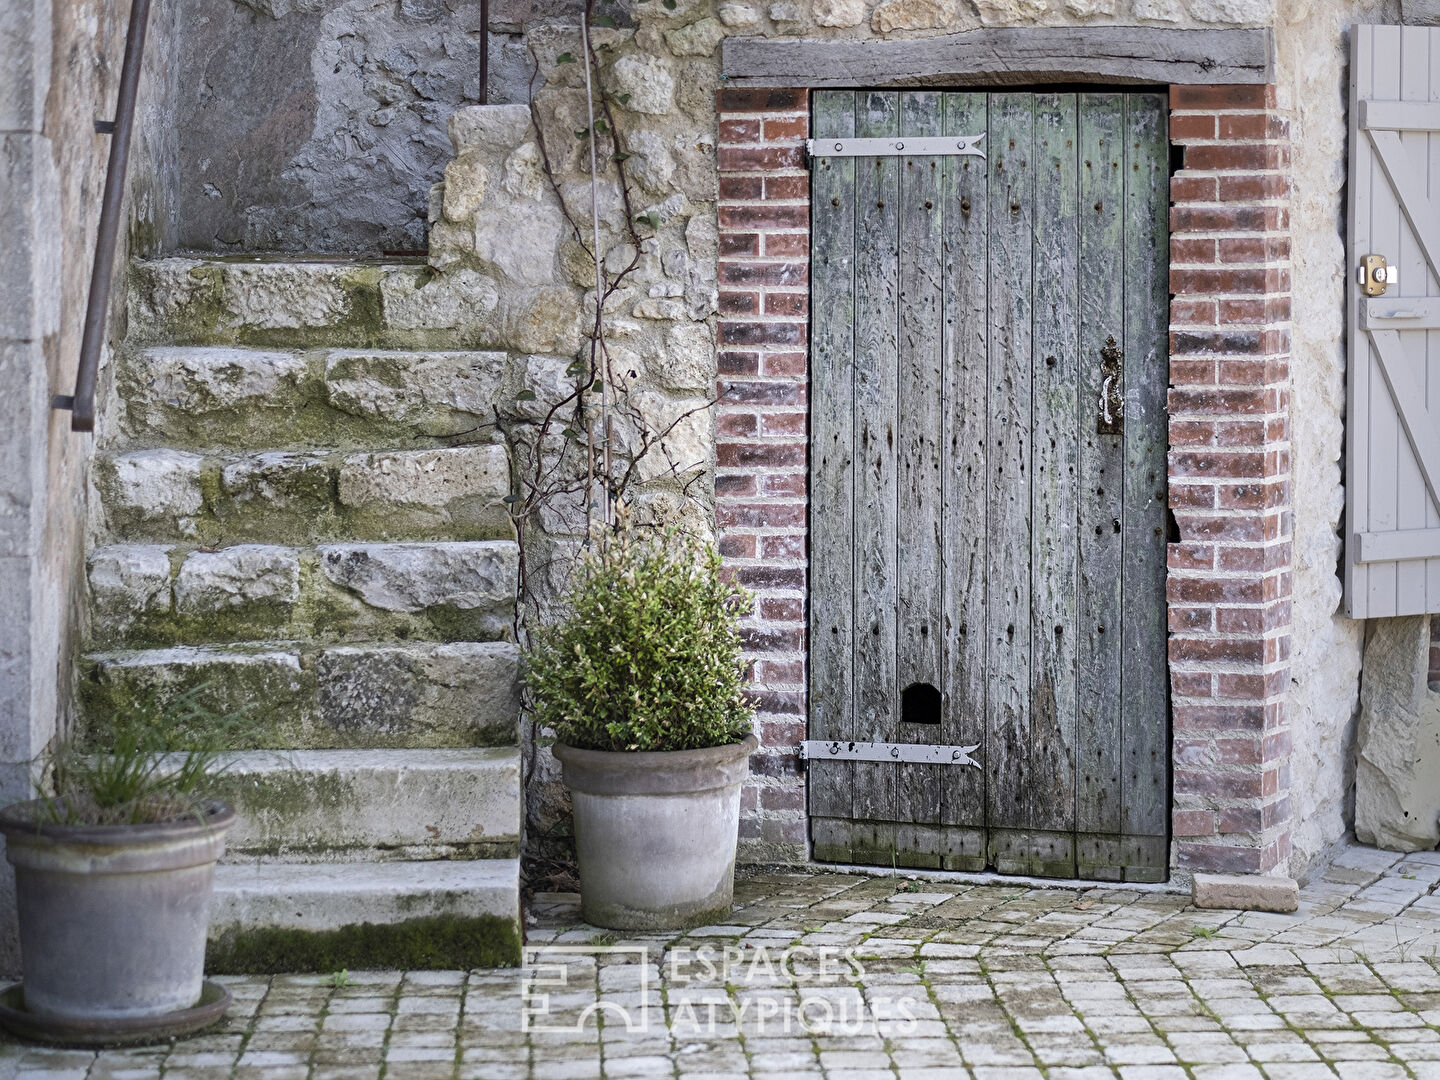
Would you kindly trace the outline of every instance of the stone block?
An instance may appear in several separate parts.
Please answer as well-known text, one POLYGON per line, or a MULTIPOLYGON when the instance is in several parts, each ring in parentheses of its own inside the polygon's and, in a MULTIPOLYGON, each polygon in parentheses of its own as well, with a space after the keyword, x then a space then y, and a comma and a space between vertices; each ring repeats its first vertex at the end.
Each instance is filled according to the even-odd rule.
POLYGON ((449 352, 415 353, 375 350, 337 350, 327 354, 325 371, 326 393, 331 405, 342 412, 447 433, 473 427, 477 418, 491 419, 491 409, 500 394, 507 356, 499 352, 449 352))
POLYGON ((37 132, 43 128, 45 102, 50 88, 52 44, 51 0, 8 0, 0 9, 0 69, 6 73, 0 83, 0 131, 37 132))
POLYGON ((217 780, 217 795, 235 805, 238 819, 226 842, 228 853, 275 855, 287 852, 322 853, 359 849, 470 848, 477 844, 514 846, 519 836, 519 751, 511 747, 486 749, 250 751, 227 756, 217 780))
POLYGON ((40 342, 0 342, 0 386, 7 390, 0 400, 0 556, 28 555, 36 551, 42 540, 44 514, 31 511, 42 481, 37 474, 45 459, 45 432, 49 419, 47 366, 40 342))
POLYGON ((380 286, 383 315, 387 327, 396 331, 454 331, 488 346, 500 345, 491 317, 499 305, 499 293, 494 280, 473 269, 448 267, 444 260, 446 227, 464 236, 459 255, 468 258, 473 248, 472 230, 441 222, 434 231, 431 247, 445 273, 400 272, 382 278, 380 286))
POLYGON ((671 111, 674 102, 675 79, 667 64, 661 58, 630 53, 617 60, 611 68, 609 74, 611 89, 616 95, 629 94, 623 107, 633 112, 651 115, 662 115, 671 111))
POLYGON ((325 509, 330 502, 334 469, 327 454, 273 451, 227 459, 221 469, 221 489, 231 510, 242 511, 251 508, 269 515, 279 512, 299 512, 313 515, 325 509))
POLYGON ((1429 689, 1430 616, 1372 620, 1365 647, 1361 677, 1360 712, 1356 743, 1355 832, 1359 841, 1395 851, 1429 850, 1440 844, 1440 694, 1429 689))
POLYGON ((176 646, 167 648, 90 654, 82 663, 81 698, 86 725, 99 728, 111 722, 114 715, 150 701, 160 707, 175 694, 198 690, 197 701, 220 716, 249 718, 246 726, 254 730, 236 736, 275 745, 274 738, 292 738, 310 719, 314 694, 313 675, 303 670, 298 649, 267 647, 251 649, 231 646, 176 646))
POLYGON ((1298 907, 1298 884, 1293 878, 1258 875, 1226 875, 1195 873, 1193 880, 1193 901, 1196 907, 1207 909, 1266 911, 1282 913, 1295 912, 1298 907))
POLYGON ((172 570, 169 545, 113 545, 97 549, 90 555, 87 565, 92 614, 97 626, 121 634, 144 616, 164 613, 170 611, 172 570))
POLYGON ((389 646, 342 646, 324 650, 316 658, 320 721, 343 745, 451 746, 514 745, 518 734, 519 701, 518 648, 510 643, 459 642, 446 644, 412 643, 389 646))
POLYGON ((339 466, 338 495, 342 508, 365 521, 364 535, 381 537, 443 529, 446 536, 461 534, 507 537, 513 532, 502 499, 509 489, 509 469, 503 446, 483 445, 426 450, 356 454, 347 456, 339 466))
POLYGON ((300 566, 298 554, 293 548, 256 544, 234 546, 211 552, 197 551, 188 555, 181 567, 175 583, 176 608, 181 615, 200 616, 261 606, 288 609, 299 599, 300 566))
POLYGON ((199 513, 203 506, 201 479, 202 455, 167 448, 134 452, 101 462, 97 478, 109 518, 122 522, 186 518, 199 513))
POLYGON ((370 607, 389 612, 414 613, 437 607, 493 612, 497 618, 505 618, 513 605, 518 572, 518 547, 511 542, 447 542, 437 543, 353 544, 323 545, 316 549, 324 577, 359 596, 370 607))
POLYGON ((497 105, 472 105, 459 108, 452 112, 448 121, 448 134, 457 157, 471 151, 494 152, 501 149, 508 150, 519 146, 529 136, 532 122, 529 106, 522 104, 501 104, 497 105))
POLYGON ((161 422, 166 411, 175 410, 189 416, 220 412, 234 413, 241 409, 296 409, 304 403, 309 371, 303 356, 294 353, 227 347, 166 346, 147 348, 121 365, 121 388, 129 412, 161 422))
POLYGON ((217 866, 211 914, 211 940, 253 930, 330 931, 365 924, 385 926, 419 918, 495 916, 519 924, 519 859, 482 859, 363 863, 252 863, 217 866))
POLYGON ((0 190, 5 193, 0 203, 0 248, 6 255, 0 266, 0 339, 35 342, 59 330, 60 267, 62 231, 54 225, 61 220, 59 200, 60 183, 55 173, 51 141, 43 135, 25 132, 0 134, 0 190))
POLYGON ((350 268, 344 263, 303 263, 257 262, 253 263, 224 263, 223 290, 226 310, 237 324, 259 330, 269 330, 325 327, 346 319, 351 313, 351 301, 343 279, 350 268))

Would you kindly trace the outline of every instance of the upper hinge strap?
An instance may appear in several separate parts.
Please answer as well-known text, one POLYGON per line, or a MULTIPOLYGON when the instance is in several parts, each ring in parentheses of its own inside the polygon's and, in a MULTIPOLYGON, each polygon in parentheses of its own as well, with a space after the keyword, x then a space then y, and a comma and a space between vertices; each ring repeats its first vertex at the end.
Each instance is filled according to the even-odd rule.
POLYGON ((924 156, 972 156, 986 158, 980 144, 986 136, 984 132, 974 135, 890 138, 831 138, 806 140, 806 150, 810 158, 825 157, 924 156))

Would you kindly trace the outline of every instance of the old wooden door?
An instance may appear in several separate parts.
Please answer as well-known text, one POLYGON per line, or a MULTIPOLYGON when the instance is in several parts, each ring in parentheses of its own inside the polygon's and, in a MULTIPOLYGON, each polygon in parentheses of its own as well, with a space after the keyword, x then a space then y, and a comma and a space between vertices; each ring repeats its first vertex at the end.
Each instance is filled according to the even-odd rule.
POLYGON ((1060 94, 827 91, 814 94, 812 298, 813 320, 809 739, 839 742, 839 757, 810 756, 810 809, 815 856, 823 860, 1142 881, 1164 879, 1169 795, 1165 601, 1168 161, 1165 98, 1151 93, 1060 94), (981 135, 986 156, 825 156, 826 139, 981 135), (844 760, 850 741, 975 747, 973 765, 844 760))

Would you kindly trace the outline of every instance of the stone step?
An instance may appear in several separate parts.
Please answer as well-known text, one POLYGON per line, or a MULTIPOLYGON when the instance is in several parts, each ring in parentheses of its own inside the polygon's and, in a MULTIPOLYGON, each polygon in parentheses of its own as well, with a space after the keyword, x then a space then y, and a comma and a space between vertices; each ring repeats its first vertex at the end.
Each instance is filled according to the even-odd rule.
POLYGON ((107 444, 122 442, 128 447, 182 447, 218 451, 400 446, 436 449, 457 432, 473 432, 475 441, 495 440, 494 430, 473 430, 493 420, 493 406, 512 400, 529 379, 566 367, 567 361, 541 355, 514 357, 500 351, 309 347, 300 352, 226 346, 137 346, 127 342, 116 360, 116 432, 105 432, 107 444))
POLYGON ((210 973, 304 971, 327 973, 376 967, 401 970, 423 968, 461 969, 517 965, 521 938, 518 858, 480 860, 322 864, 287 862, 223 865, 217 867, 206 964, 210 973))
POLYGON ((438 271, 422 262, 369 262, 328 258, 231 256, 221 257, 178 256, 132 264, 128 290, 130 339, 155 344, 239 344, 278 348, 334 346, 422 348, 480 348, 573 355, 581 345, 581 290, 554 284, 500 289, 495 280, 471 268, 438 271))
POLYGON ((334 543, 307 549, 270 544, 242 544, 216 549, 160 544, 115 544, 93 550, 86 563, 92 616, 91 639, 95 644, 129 646, 287 639, 323 642, 349 639, 483 641, 511 636, 518 575, 518 546, 512 541, 464 542, 334 543))
POLYGON ((401 859, 490 858, 517 856, 520 825, 520 753, 513 747, 411 750, 254 750, 224 755, 212 787, 216 795, 235 807, 238 819, 227 840, 226 862, 236 863, 281 857, 320 862, 357 862, 401 859))
POLYGON ((93 472, 107 533, 116 540, 189 543, 210 546, 249 541, 296 544, 351 540, 409 540, 442 536, 451 540, 513 539, 515 533, 503 500, 510 487, 505 449, 497 444, 412 450, 368 451, 264 451, 246 454, 205 455, 167 448, 97 455, 93 472))
POLYGON ((518 742, 519 702, 519 649, 510 642, 401 642, 308 646, 292 642, 271 642, 247 646, 189 646, 89 654, 80 664, 79 696, 84 726, 103 731, 119 716, 153 717, 181 692, 206 713, 206 726, 224 725, 230 745, 238 747, 369 748, 513 747, 518 742))

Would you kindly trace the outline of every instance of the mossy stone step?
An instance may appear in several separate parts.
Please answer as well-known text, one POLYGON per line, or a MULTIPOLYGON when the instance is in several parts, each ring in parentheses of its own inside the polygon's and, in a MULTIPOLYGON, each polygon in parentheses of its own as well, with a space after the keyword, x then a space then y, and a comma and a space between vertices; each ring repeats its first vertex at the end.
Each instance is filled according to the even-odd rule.
POLYGON ((93 473, 103 509, 104 527, 113 538, 133 542, 181 542, 211 546, 250 541, 297 544, 363 540, 422 540, 442 536, 450 540, 514 539, 514 529, 503 500, 509 489, 509 468, 504 448, 495 444, 410 450, 312 451, 265 450, 252 453, 201 454, 169 447, 98 455, 93 473))
POLYGON ((518 858, 480 860, 322 864, 283 862, 221 865, 217 868, 206 967, 210 973, 330 972, 379 967, 407 970, 513 966, 518 963, 521 937, 518 858))
POLYGON ((173 545, 114 545, 93 550, 87 562, 92 621, 91 640, 94 645, 153 646, 290 639, 321 643, 360 639, 481 641, 511 638, 520 553, 514 541, 335 543, 306 549, 272 544, 244 544, 215 549, 173 545))
POLYGON ((281 351, 228 346, 126 346, 118 352, 116 386, 120 431, 110 441, 137 447, 185 447, 226 451, 284 448, 412 446, 425 448, 447 445, 441 440, 493 419, 493 406, 510 401, 521 388, 529 362, 501 351, 326 348, 313 343, 296 350, 281 351))
POLYGON ((513 857, 518 854, 520 822, 520 755, 517 747, 437 750, 338 751, 248 751, 225 756, 214 782, 214 794, 234 806, 238 818, 227 839, 226 863, 242 863, 254 858, 288 858, 304 862, 513 857))
POLYGON ((84 729, 104 733, 117 716, 144 715, 159 708, 157 702, 191 690, 198 705, 227 721, 232 745, 240 747, 342 748, 457 748, 517 745, 519 712, 519 651, 511 642, 425 642, 355 643, 317 648, 293 642, 272 642, 248 647, 188 646, 87 655, 82 661, 79 691, 84 729))
POLYGON ((500 289, 494 280, 471 268, 440 272, 425 263, 381 263, 288 257, 173 257, 132 263, 128 290, 130 337, 135 341, 171 344, 238 344, 274 348, 333 346, 424 348, 479 348, 572 354, 580 347, 582 316, 579 290, 555 285, 500 289))

